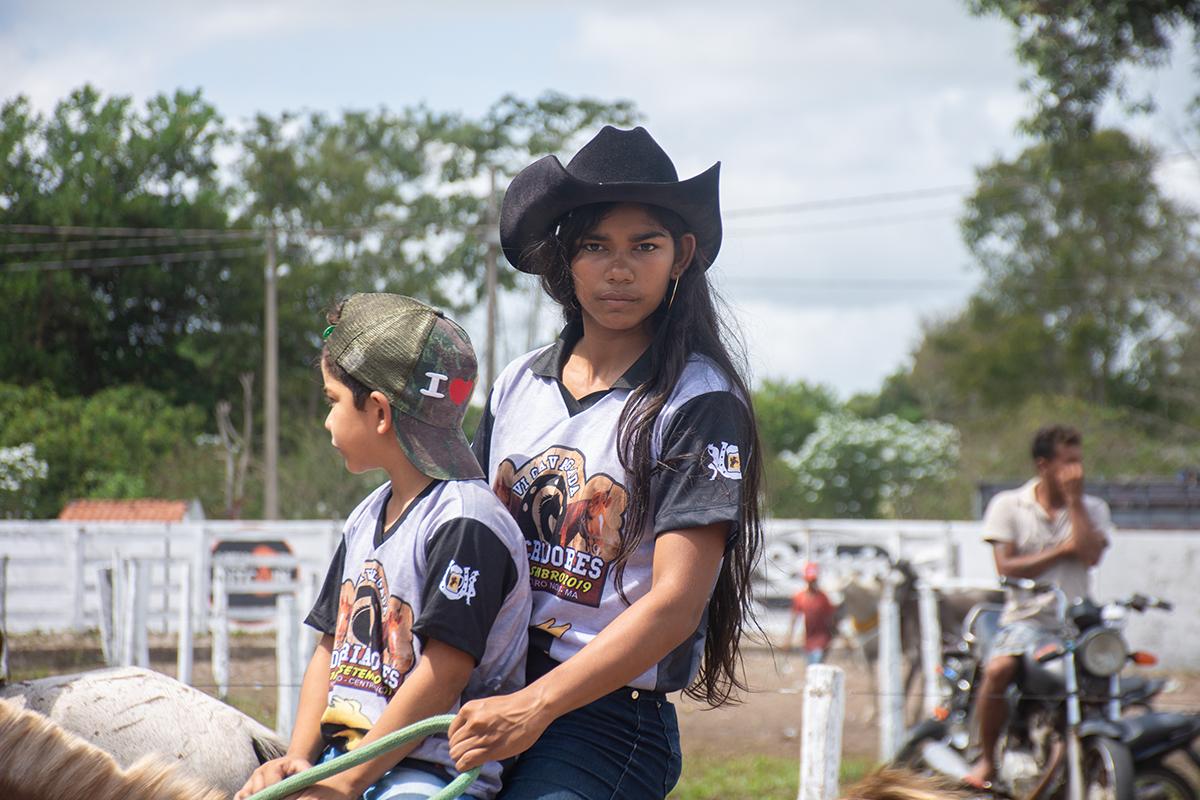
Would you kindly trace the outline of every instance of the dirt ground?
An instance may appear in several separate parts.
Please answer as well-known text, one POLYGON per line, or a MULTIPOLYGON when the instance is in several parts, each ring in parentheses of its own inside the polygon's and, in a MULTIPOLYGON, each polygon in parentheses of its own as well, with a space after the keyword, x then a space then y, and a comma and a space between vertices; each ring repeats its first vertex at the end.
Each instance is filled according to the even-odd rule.
MULTIPOLYGON (((752 689, 740 704, 712 710, 687 699, 677 698, 685 760, 690 756, 711 758, 762 755, 789 758, 798 756, 803 704, 804 668, 801 656, 755 648, 746 651, 746 673, 752 689)), ((232 640, 230 703, 270 726, 274 726, 275 686, 274 638, 269 635, 237 635, 232 640)), ((103 666, 95 635, 25 635, 10 639, 9 662, 13 680, 76 672, 103 666)), ((843 757, 872 760, 878 756, 878 735, 872 686, 867 669, 843 651, 835 650, 829 662, 846 670, 847 706, 843 737, 843 757)), ((1169 673, 1174 684, 1156 705, 1164 710, 1200 711, 1200 673, 1169 673)), ((152 668, 175 676, 176 654, 173 637, 151 637, 152 668)), ((215 695, 206 640, 198 640, 192 685, 215 695)), ((915 713, 918 703, 914 697, 911 703, 915 713)))

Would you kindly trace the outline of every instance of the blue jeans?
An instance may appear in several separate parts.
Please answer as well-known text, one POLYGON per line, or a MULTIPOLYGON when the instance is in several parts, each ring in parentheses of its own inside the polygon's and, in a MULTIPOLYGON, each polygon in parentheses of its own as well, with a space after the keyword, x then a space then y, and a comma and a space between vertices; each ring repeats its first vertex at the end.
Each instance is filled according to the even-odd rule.
POLYGON ((819 648, 806 651, 806 664, 811 665, 821 664, 824 662, 825 654, 824 648, 819 648))
POLYGON ((678 724, 674 707, 662 693, 626 688, 611 693, 554 721, 533 746, 519 757, 515 764, 503 777, 499 800, 652 800, 665 798, 680 777, 681 763, 678 724))
MULTIPOLYGON (((448 784, 449 780, 444 777, 440 777, 428 771, 410 766, 414 760, 405 759, 386 772, 361 795, 362 800, 426 800, 448 784)), ((323 763, 346 753, 345 749, 331 745, 327 747, 318 763, 323 763)))

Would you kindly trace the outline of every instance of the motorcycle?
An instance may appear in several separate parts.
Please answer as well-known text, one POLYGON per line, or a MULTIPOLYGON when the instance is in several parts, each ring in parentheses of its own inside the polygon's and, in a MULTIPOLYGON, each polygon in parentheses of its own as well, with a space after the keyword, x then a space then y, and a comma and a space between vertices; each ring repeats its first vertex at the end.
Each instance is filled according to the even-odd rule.
MULTIPOLYGON (((1137 595, 1099 607, 1087 600, 1070 601, 1058 587, 1026 579, 1002 579, 1001 583, 1022 590, 1054 593, 1060 627, 1073 634, 1024 657, 1014 691, 1009 692, 1009 722, 997 751, 997 772, 990 793, 996 796, 1080 800, 1102 797, 1114 800, 1190 800, 1196 796, 1189 782, 1162 761, 1168 754, 1183 749, 1196 761, 1191 744, 1200 734, 1200 716, 1157 713, 1148 704, 1164 684, 1120 678, 1126 662, 1151 663, 1149 654, 1128 651, 1123 633, 1127 612, 1170 607, 1169 603, 1137 595), (1145 713, 1127 719, 1125 710, 1137 706, 1145 713)), ((913 729, 895 759, 899 764, 962 780, 971 768, 974 698, 991 643, 999 628, 1001 606, 987 604, 974 607, 964 621, 961 645, 943 653, 942 681, 949 686, 949 697, 933 716, 913 729)))

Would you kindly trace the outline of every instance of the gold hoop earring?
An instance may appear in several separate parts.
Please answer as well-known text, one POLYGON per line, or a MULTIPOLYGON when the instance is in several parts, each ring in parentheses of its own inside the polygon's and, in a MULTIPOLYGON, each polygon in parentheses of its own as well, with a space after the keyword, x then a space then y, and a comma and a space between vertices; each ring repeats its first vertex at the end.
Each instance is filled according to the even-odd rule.
POLYGON ((677 293, 679 285, 680 279, 676 278, 674 284, 668 304, 668 311, 670 311, 677 293))

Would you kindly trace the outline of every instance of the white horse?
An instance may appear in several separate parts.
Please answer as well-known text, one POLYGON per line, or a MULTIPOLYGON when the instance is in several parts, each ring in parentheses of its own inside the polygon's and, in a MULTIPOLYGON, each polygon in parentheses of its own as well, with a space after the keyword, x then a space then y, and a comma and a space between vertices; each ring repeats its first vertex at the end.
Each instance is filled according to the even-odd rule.
POLYGON ((148 756, 179 765, 180 773, 204 784, 232 795, 260 763, 283 754, 287 746, 274 733, 241 712, 201 692, 160 673, 136 668, 116 668, 14 683, 0 689, 0 695, 11 709, 33 710, 112 756, 121 767, 128 767, 148 756))
MULTIPOLYGON (((0 796, 8 800, 68 800, 73 797, 94 800, 225 800, 226 795, 180 774, 181 770, 152 757, 143 759, 123 771, 108 753, 58 726, 40 714, 20 709, 14 702, 0 700, 0 796)), ((843 800, 963 800, 964 795, 947 789, 943 782, 901 769, 881 769, 846 790, 843 800)))

